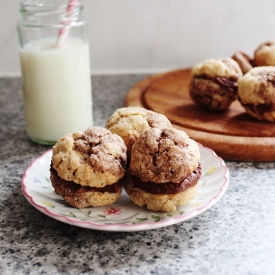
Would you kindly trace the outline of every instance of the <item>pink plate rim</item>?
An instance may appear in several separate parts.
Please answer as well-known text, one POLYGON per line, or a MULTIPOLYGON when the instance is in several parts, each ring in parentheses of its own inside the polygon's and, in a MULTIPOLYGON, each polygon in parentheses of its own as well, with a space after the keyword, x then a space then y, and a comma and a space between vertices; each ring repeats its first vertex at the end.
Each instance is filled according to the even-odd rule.
POLYGON ((48 216, 60 221, 76 226, 92 229, 106 231, 137 231, 160 228, 166 226, 174 224, 185 221, 204 212, 212 206, 222 197, 226 190, 228 186, 229 182, 229 171, 224 162, 213 150, 198 143, 199 147, 207 150, 211 152, 212 157, 218 159, 220 163, 220 166, 224 169, 224 173, 222 177, 224 179, 224 183, 219 187, 219 193, 209 199, 207 203, 200 207, 196 208, 190 212, 184 215, 180 215, 171 217, 170 219, 166 219, 162 221, 152 222, 144 222, 136 224, 114 223, 116 224, 99 224, 94 222, 88 221, 81 221, 65 216, 55 213, 51 211, 46 207, 38 204, 34 201, 33 197, 28 193, 27 187, 25 182, 29 171, 33 168, 34 164, 45 157, 45 155, 52 153, 52 149, 47 150, 41 155, 34 159, 30 164, 25 170, 22 177, 21 182, 22 191, 24 195, 31 205, 41 212, 48 216))

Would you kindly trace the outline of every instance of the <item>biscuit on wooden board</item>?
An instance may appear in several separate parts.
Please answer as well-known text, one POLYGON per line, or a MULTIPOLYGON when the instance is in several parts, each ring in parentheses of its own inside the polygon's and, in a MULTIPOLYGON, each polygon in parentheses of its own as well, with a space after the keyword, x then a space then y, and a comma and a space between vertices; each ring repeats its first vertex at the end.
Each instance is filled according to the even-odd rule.
POLYGON ((224 58, 220 59, 210 59, 196 65, 192 68, 191 73, 192 79, 189 88, 189 92, 190 96, 195 103, 211 110, 219 111, 223 111, 229 108, 231 104, 237 97, 237 83, 240 78, 243 74, 239 65, 236 61, 231 58, 224 58))

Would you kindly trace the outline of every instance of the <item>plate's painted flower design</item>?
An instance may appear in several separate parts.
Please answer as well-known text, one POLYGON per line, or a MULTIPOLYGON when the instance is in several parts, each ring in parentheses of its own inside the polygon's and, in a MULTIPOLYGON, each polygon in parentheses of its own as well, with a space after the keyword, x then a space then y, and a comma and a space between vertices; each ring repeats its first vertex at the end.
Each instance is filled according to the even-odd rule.
POLYGON ((43 201, 41 202, 46 206, 50 207, 51 208, 55 208, 55 204, 54 206, 51 202, 47 202, 43 201))
POLYGON ((117 215, 121 214, 122 210, 121 212, 121 208, 117 207, 107 207, 103 212, 107 215, 117 215))
POLYGON ((212 166, 208 168, 206 174, 206 175, 210 175, 218 168, 216 166, 212 166))

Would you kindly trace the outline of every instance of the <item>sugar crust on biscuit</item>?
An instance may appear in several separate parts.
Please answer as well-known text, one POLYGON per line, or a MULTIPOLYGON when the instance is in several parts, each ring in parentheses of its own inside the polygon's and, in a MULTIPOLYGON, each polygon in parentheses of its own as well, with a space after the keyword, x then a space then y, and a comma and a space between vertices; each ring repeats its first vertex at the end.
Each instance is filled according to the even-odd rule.
POLYGON ((275 40, 270 40, 258 46, 258 47, 254 52, 254 64, 257 66, 275 66, 275 40))
POLYGON ((255 104, 266 103, 272 102, 275 103, 275 89, 271 81, 268 80, 268 74, 272 74, 275 80, 275 66, 262 66, 260 67, 256 67, 252 69, 239 80, 238 85, 238 94, 241 99, 242 103, 251 103, 255 104))
POLYGON ((212 77, 220 77, 233 78, 237 79, 242 76, 242 73, 240 68, 237 62, 231 58, 228 58, 214 59, 213 58, 197 64, 192 68, 191 73, 192 76, 206 75, 212 77))
POLYGON ((113 184, 122 178, 125 173, 125 167, 127 159, 126 150, 126 146, 121 137, 101 127, 93 126, 83 133, 78 132, 64 136, 57 142, 53 149, 52 163, 53 167, 61 178, 67 181, 72 181, 83 186, 100 187, 113 184), (76 147, 82 145, 79 143, 82 143, 85 152, 86 148, 88 153, 79 151, 76 147), (84 137, 86 134, 86 141, 84 137))
POLYGON ((131 107, 127 107, 121 108, 116 110, 107 121, 105 127, 113 133, 120 135, 123 139, 127 147, 128 151, 128 156, 131 152, 132 146, 139 136, 144 132, 152 128, 164 128, 171 127, 171 123, 167 117, 161 114, 146 109, 141 107, 133 107, 129 106, 131 107))
POLYGON ((263 121, 275 122, 275 89, 274 85, 275 81, 275 66, 263 66, 259 67, 256 67, 252 69, 239 80, 238 85, 239 85, 238 94, 239 100, 247 113, 258 120, 263 121))
POLYGON ((168 128, 164 129, 152 129, 142 134, 141 136, 133 146, 130 166, 131 173, 145 182, 164 183, 171 182, 178 183, 197 168, 200 158, 199 148, 196 142, 188 137, 185 132, 174 128, 168 128))

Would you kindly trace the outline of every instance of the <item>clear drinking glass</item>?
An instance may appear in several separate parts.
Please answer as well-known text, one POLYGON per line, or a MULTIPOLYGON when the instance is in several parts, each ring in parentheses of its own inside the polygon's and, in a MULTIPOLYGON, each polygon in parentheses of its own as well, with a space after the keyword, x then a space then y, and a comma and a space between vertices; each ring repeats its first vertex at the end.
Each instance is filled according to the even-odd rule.
POLYGON ((84 20, 82 14, 83 7, 80 1, 70 1, 72 5, 68 5, 68 1, 62 0, 27 0, 21 2, 21 10, 22 18, 17 25, 20 49, 20 54, 21 72, 27 135, 32 140, 38 143, 50 145, 55 143, 59 138, 69 133, 85 130, 93 124, 92 97, 92 88, 90 70, 89 45, 87 35, 87 24, 84 20))

